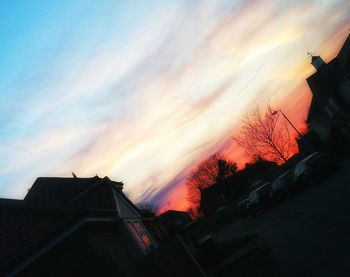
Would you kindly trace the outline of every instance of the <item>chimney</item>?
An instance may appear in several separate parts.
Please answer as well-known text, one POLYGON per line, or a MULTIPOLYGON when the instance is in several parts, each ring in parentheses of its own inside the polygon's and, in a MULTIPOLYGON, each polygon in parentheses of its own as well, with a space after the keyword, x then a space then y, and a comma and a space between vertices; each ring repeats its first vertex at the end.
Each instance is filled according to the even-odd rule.
POLYGON ((316 56, 312 55, 311 58, 311 63, 315 68, 318 71, 322 71, 323 68, 326 64, 320 56, 316 56))

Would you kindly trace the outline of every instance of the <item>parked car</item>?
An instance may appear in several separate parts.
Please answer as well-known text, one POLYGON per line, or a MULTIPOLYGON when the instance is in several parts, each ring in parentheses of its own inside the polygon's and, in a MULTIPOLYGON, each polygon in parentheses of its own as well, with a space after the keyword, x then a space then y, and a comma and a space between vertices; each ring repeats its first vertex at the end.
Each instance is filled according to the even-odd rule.
POLYGON ((214 242, 215 234, 214 232, 210 232, 204 235, 200 238, 198 240, 197 244, 200 246, 204 244, 209 242, 210 240, 210 243, 214 242))
POLYGON ((268 182, 258 188, 254 190, 249 194, 248 199, 247 207, 250 213, 254 216, 260 211, 264 210, 270 206, 269 195, 271 191, 272 186, 272 182, 268 182))
POLYGON ((294 170, 294 181, 295 187, 298 191, 306 186, 316 184, 322 180, 335 170, 338 166, 336 160, 330 155, 326 153, 320 152, 316 152, 306 158, 297 164, 294 170))
POLYGON ((289 194, 290 190, 292 189, 294 178, 294 171, 293 169, 288 171, 281 175, 272 182, 272 186, 271 191, 269 196, 271 203, 275 204, 279 202, 284 198, 286 198, 289 194))
POLYGON ((248 212, 247 203, 248 205, 248 199, 245 199, 241 201, 237 204, 237 209, 240 216, 246 216, 248 212))

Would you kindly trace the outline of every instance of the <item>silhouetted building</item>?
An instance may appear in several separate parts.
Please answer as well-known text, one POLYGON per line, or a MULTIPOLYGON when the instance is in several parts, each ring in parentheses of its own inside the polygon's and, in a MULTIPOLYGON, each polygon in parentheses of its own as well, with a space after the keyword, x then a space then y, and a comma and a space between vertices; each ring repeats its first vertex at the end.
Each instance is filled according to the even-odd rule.
POLYGON ((202 190, 201 191, 200 209, 203 213, 204 215, 208 215, 216 212, 217 209, 221 206, 223 206, 232 199, 234 192, 234 186, 229 184, 228 182, 222 181, 217 183, 202 190))
POLYGON ((281 173, 279 167, 277 163, 259 158, 258 160, 253 163, 247 163, 244 169, 239 172, 246 180, 247 184, 250 189, 254 188, 258 185, 256 184, 261 184, 272 179, 276 177, 281 173))
POLYGON ((262 185, 263 183, 276 177, 281 173, 279 166, 273 162, 264 160, 260 158, 255 162, 251 164, 246 164, 245 168, 218 182, 202 190, 201 193, 200 210, 206 215, 212 214, 219 211, 219 210, 227 205, 234 203, 244 195, 257 186, 262 185))
POLYGON ((192 220, 190 216, 187 212, 172 210, 167 210, 169 211, 163 213, 159 215, 159 217, 170 234, 175 234, 179 232, 183 226, 192 221, 192 220))
POLYGON ((299 153, 301 157, 305 157, 310 154, 310 144, 312 147, 313 152, 322 150, 323 148, 322 142, 319 136, 314 129, 309 129, 304 135, 303 133, 301 137, 296 138, 296 141, 298 145, 299 153), (306 140, 307 144, 305 142, 306 140))
POLYGON ((169 238, 169 234, 166 228, 160 218, 155 215, 155 213, 147 209, 139 209, 139 212, 142 218, 142 221, 145 226, 150 232, 157 241, 158 243, 162 243, 168 240, 169 238))
POLYGON ((321 139, 325 141, 330 139, 331 137, 338 136, 344 138, 350 138, 350 78, 350 35, 345 42, 337 57, 332 60, 327 64, 323 61, 321 57, 317 56, 312 56, 312 63, 316 70, 317 71, 306 80, 311 90, 313 95, 307 120, 308 125, 316 132, 321 139))
POLYGON ((91 178, 38 178, 23 200, 0 199, 0 273, 14 275, 18 273, 31 276, 52 276, 50 275, 65 276, 67 273, 78 276, 138 276, 142 275, 135 263, 157 246, 156 242, 144 225, 137 208, 122 192, 123 183, 115 182, 106 177, 102 178, 97 177, 91 178))

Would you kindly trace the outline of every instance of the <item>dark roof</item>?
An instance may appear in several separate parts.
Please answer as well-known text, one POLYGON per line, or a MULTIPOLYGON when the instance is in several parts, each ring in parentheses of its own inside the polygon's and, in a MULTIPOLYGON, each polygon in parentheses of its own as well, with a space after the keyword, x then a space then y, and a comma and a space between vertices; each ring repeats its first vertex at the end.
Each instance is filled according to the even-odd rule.
MULTIPOLYGON (((331 83, 331 89, 335 89, 342 80, 345 74, 350 74, 350 34, 344 42, 344 43, 337 56, 327 64, 323 70, 317 72, 308 78, 313 82, 315 82, 312 79, 319 81, 323 78, 323 84, 318 84, 323 86, 327 83, 331 83), (316 76, 313 75, 318 75, 316 76)), ((322 87, 325 93, 327 88, 322 87)))
POLYGON ((61 206, 63 205, 78 208, 113 210, 117 209, 113 190, 116 188, 121 197, 128 202, 128 204, 132 206, 132 208, 137 209, 131 201, 122 193, 123 183, 111 181, 108 177, 101 178, 97 176, 91 178, 69 178, 47 177, 39 177, 35 182, 25 197, 24 201, 31 203, 41 204, 39 205, 61 206))
POLYGON ((121 189, 120 190, 119 188, 118 193, 124 201, 128 204, 129 208, 131 208, 138 213, 139 213, 139 208, 125 195, 121 189))
POLYGON ((111 221, 116 221, 119 219, 116 211, 117 206, 114 192, 121 196, 133 209, 137 209, 133 203, 126 197, 122 191, 123 184, 118 182, 111 181, 108 177, 100 178, 96 176, 92 178, 38 178, 26 196, 24 200, 0 199, 0 250, 0 273, 7 272, 53 241, 61 237, 62 234, 75 231, 74 226, 79 227, 88 220, 94 222, 103 222, 104 220, 111 221))
POLYGON ((97 176, 91 178, 70 178, 48 177, 41 177, 37 178, 33 185, 28 192, 24 200, 44 204, 66 204, 81 193, 87 189, 99 183, 102 179, 97 176))
POLYGON ((137 208, 140 215, 143 217, 151 218, 155 216, 155 212, 151 211, 153 210, 147 209, 137 208))
POLYGON ((307 123, 310 123, 311 120, 319 115, 322 110, 321 108, 332 93, 334 93, 345 75, 350 73, 350 34, 345 41, 344 44, 336 58, 335 58, 324 66, 322 70, 316 72, 308 78, 307 77, 307 82, 313 94, 312 100, 310 105, 307 123))
POLYGON ((113 189, 109 182, 105 182, 103 179, 93 185, 89 187, 69 201, 66 205, 71 207, 78 208, 83 208, 101 210, 117 210, 117 205, 115 200, 114 195, 113 189))
POLYGON ((339 62, 339 70, 338 68, 339 75, 338 83, 339 83, 345 74, 350 74, 350 34, 345 41, 343 46, 338 55, 337 54, 337 58, 339 62))
MULTIPOLYGON (((213 197, 215 195, 217 196, 221 194, 225 194, 230 192, 235 188, 227 182, 221 181, 222 182, 218 182, 206 188, 201 190, 201 198, 209 196, 210 198, 213 197)), ((229 180, 228 177, 227 180, 229 180)))
POLYGON ((0 199, 0 258, 0 273, 8 270, 18 264, 18 262, 28 257, 61 232, 70 225, 78 221, 79 217, 75 214, 66 210, 45 208, 45 209, 29 205, 23 201, 19 200, 14 200, 0 199))
POLYGON ((329 95, 336 89, 338 76, 338 62, 337 58, 335 58, 323 67, 323 69, 324 70, 315 72, 314 74, 307 78, 307 82, 314 96, 315 94, 317 98, 318 99, 322 101, 323 100, 328 99, 329 95))
POLYGON ((246 179, 248 183, 252 183, 257 181, 260 180, 269 180, 274 177, 278 173, 280 169, 277 163, 259 158, 258 160, 253 163, 247 163, 243 169, 238 172, 239 175, 246 179))
POLYGON ((175 217, 183 217, 187 218, 191 220, 191 218, 189 214, 187 212, 174 210, 169 210, 165 212, 159 215, 159 216, 161 219, 165 219, 175 217))
POLYGON ((164 225, 167 230, 170 234, 174 234, 180 231, 181 228, 186 224, 192 221, 192 220, 190 216, 187 212, 180 211, 170 210, 166 212, 160 215, 159 214, 159 218, 164 225))

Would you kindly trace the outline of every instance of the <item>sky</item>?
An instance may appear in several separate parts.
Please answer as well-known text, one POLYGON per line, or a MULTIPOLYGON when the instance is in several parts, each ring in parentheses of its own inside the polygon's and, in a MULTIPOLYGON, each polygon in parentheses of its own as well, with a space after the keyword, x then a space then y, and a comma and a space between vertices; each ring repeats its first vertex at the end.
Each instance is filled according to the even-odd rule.
POLYGON ((286 113, 298 128, 303 128, 311 95, 304 79, 314 72, 307 55, 308 51, 321 55, 327 63, 334 57, 349 33, 350 2, 346 0, 254 0, 246 1, 230 0, 126 1, 54 0, 50 1, 0 0, 0 197, 22 199, 38 176, 54 176, 71 177, 73 171, 78 177, 107 176, 116 181, 124 181, 124 192, 135 202, 150 202, 163 209, 187 210, 185 179, 190 170, 203 159, 219 151, 240 164, 245 161, 242 150, 234 144, 232 138, 238 131, 242 117, 253 107, 269 101, 286 113))

